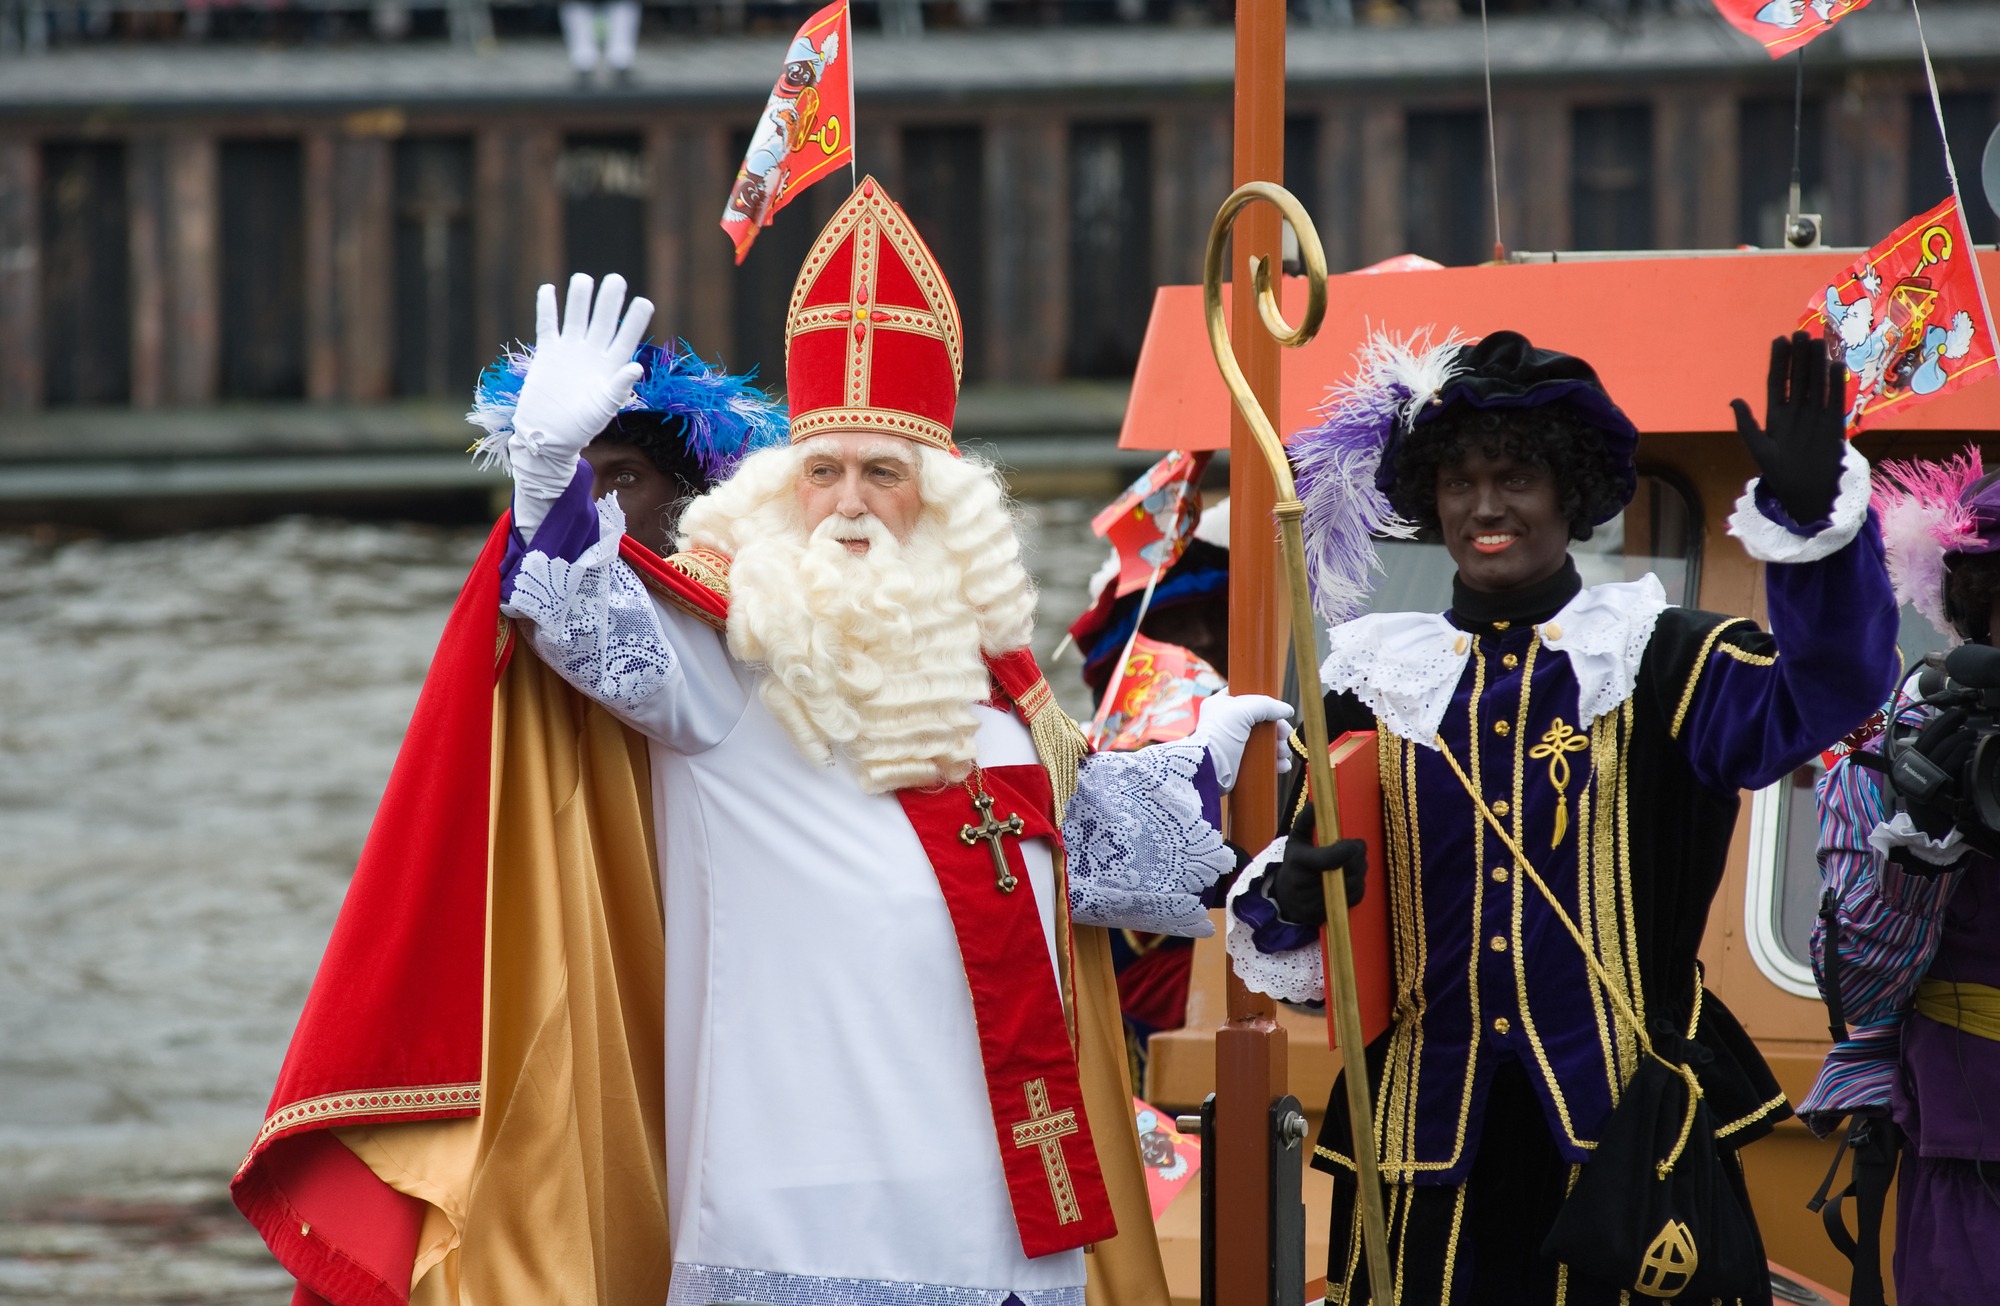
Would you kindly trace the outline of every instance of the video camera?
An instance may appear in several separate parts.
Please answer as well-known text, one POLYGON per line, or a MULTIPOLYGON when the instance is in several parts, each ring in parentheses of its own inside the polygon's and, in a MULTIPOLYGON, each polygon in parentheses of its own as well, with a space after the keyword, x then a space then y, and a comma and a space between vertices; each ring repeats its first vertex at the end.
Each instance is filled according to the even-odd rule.
POLYGON ((1898 729, 1893 722, 1882 746, 1883 766, 1899 807, 1909 812, 1914 823, 1933 837, 1942 837, 1954 826, 1971 846, 1987 855, 2000 856, 2000 648, 1967 643, 1949 652, 1939 666, 1934 654, 1917 683, 1916 698, 1938 712, 1922 724, 1898 729))

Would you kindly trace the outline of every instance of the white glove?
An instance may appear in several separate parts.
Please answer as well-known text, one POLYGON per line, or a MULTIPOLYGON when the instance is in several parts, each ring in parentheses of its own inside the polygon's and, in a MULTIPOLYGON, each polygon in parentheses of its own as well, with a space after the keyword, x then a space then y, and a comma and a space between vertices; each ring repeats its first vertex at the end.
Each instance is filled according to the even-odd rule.
MULTIPOLYGON (((1219 786, 1225 793, 1233 789, 1251 728, 1262 723, 1288 721, 1292 716, 1292 708, 1281 700, 1261 695, 1233 696, 1225 691, 1202 701, 1198 725, 1186 742, 1205 745, 1214 766, 1219 786)), ((1292 768, 1289 750, 1281 743, 1277 757, 1278 774, 1286 773, 1292 768)))
POLYGON ((651 320, 655 306, 644 298, 634 299, 621 324, 618 316, 626 295, 626 281, 616 273, 606 276, 592 308, 592 277, 578 273, 571 278, 566 311, 559 330, 554 285, 542 284, 537 295, 536 347, 516 404, 507 450, 516 485, 517 515, 522 498, 547 502, 559 496, 575 474, 578 455, 627 403, 644 370, 632 357, 651 320))

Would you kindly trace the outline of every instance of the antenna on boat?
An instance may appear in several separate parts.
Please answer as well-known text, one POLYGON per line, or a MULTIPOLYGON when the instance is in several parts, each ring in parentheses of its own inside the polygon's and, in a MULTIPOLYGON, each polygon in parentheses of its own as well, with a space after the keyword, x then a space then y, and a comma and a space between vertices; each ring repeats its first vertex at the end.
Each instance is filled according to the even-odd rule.
POLYGON ((1487 131, 1489 148, 1489 164, 1494 228, 1493 261, 1497 263, 1506 261, 1506 249, 1502 235, 1500 193, 1498 176, 1497 131, 1495 121, 1487 11, 1487 0, 1480 0, 1480 8, 1487 131))
POLYGON ((1812 249, 1820 246, 1822 233, 1822 215, 1802 213, 1801 159, 1802 155, 1803 67, 1805 49, 1802 45, 1795 53, 1794 123, 1792 161, 1784 235, 1786 245, 1795 249, 1812 249))

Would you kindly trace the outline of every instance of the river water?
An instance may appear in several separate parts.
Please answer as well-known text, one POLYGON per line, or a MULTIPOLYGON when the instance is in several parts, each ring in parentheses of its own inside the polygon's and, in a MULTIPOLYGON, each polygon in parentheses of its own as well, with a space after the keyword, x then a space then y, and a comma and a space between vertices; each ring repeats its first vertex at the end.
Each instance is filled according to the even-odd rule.
MULTIPOLYGON (((254 528, 132 541, 49 542, 0 534, 0 1301, 284 1306, 292 1284, 227 1200, 226 1181, 260 1123, 266 1100, 445 617, 485 531, 299 518, 254 528)), ((1104 555, 1087 530, 1093 504, 1057 499, 1024 506, 1031 566, 1044 587, 1036 648, 1045 660, 1084 603, 1084 582, 1104 555)), ((1085 710, 1072 656, 1050 678, 1073 714, 1085 710)))

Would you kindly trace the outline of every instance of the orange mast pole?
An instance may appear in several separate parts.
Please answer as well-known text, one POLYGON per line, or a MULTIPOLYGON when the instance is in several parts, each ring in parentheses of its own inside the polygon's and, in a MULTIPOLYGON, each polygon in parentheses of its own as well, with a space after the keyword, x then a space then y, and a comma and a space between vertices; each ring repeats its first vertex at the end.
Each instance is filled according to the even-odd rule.
MULTIPOLYGON (((1215 1306, 1269 1306, 1269 1106, 1288 1089, 1287 1039, 1271 999, 1247 990, 1231 969, 1227 979, 1226 1022, 1216 1035, 1215 1170, 1215 1306)), ((1288 609, 1272 518, 1276 489, 1247 422, 1231 409, 1231 544, 1229 642, 1232 692, 1282 695, 1288 609)), ((1259 180, 1283 183, 1285 0, 1236 0, 1233 186, 1259 180)), ((1247 269, 1250 258, 1265 255, 1274 269, 1280 262, 1280 218, 1271 205, 1252 205, 1234 226, 1230 274, 1235 356, 1265 411, 1278 412, 1280 346, 1268 332, 1257 329, 1256 291, 1247 269)), ((1262 725, 1251 736, 1230 806, 1231 837, 1241 846, 1261 849, 1277 832, 1276 730, 1262 725)))

